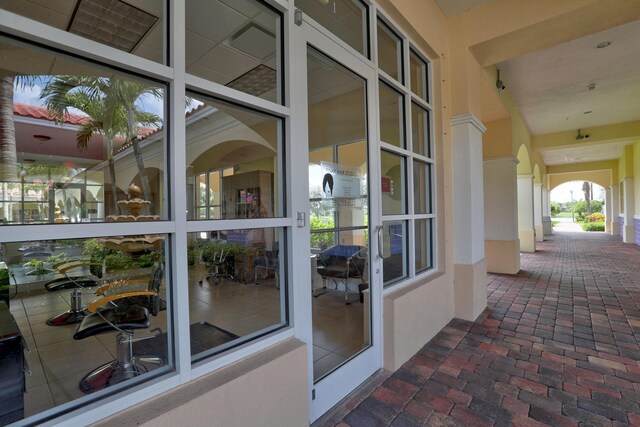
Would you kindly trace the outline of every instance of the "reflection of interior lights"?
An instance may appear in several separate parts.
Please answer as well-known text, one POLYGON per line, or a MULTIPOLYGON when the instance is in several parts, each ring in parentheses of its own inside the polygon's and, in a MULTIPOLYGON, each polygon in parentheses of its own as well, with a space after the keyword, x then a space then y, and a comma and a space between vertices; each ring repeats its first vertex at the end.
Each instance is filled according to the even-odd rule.
POLYGON ((33 135, 34 139, 35 139, 40 142, 47 142, 51 140, 51 137, 46 135, 36 134, 37 135, 33 135))

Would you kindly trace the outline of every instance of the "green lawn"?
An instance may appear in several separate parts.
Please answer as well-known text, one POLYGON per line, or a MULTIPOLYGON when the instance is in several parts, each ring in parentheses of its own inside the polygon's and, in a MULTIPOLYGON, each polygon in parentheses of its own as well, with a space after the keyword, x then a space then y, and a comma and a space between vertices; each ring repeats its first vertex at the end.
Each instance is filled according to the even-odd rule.
POLYGON ((572 218, 572 213, 570 212, 561 212, 555 215, 551 215, 554 217, 572 218))

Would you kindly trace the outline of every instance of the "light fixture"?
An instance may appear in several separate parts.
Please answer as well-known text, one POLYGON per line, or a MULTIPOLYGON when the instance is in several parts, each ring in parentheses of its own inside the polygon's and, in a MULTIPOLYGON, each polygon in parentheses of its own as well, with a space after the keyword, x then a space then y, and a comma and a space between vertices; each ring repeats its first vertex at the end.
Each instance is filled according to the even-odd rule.
POLYGON ((611 45, 613 43, 610 41, 605 41, 598 43, 596 46, 596 48, 601 49, 605 48, 611 45))
POLYGON ((591 114, 592 112, 592 110, 588 110, 590 111, 585 111, 584 114, 591 114))
POLYGON ((497 77, 496 86, 499 92, 502 92, 506 87, 503 82, 500 78, 500 71, 501 70, 497 69, 497 77))
POLYGON ((46 135, 36 134, 32 136, 34 137, 33 138, 42 143, 47 142, 51 140, 51 137, 46 135))
POLYGON ((587 87, 589 91, 596 89, 597 85, 594 83, 592 83, 587 86, 587 87))
POLYGON ((77 3, 68 27, 67 31, 127 52, 132 52, 158 20, 156 16, 120 0, 81 0, 77 3))
POLYGON ((578 129, 578 134, 575 139, 577 140, 581 140, 590 138, 590 134, 586 134, 582 135, 581 133, 581 129, 578 129))

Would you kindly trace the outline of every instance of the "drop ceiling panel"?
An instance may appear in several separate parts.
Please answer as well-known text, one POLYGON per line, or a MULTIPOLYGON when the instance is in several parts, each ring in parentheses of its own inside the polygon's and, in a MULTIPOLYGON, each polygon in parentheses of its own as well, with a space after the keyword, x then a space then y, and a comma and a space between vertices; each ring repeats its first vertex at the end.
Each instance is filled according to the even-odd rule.
POLYGON ((197 64, 208 69, 215 71, 228 77, 225 83, 240 76, 260 64, 260 63, 223 45, 218 45, 202 57, 197 64))
POLYGON ((187 29, 213 41, 220 42, 228 37, 247 22, 247 17, 228 7, 217 2, 197 2, 189 3, 186 9, 186 19, 188 24, 187 29), (196 3, 199 7, 193 7, 196 3))

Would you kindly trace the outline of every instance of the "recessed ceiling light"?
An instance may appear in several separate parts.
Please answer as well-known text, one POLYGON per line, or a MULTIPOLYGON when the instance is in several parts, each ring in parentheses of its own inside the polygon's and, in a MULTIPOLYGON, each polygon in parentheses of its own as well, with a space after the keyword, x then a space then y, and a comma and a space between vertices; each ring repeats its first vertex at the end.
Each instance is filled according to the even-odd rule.
POLYGON ((592 112, 590 109, 589 111, 585 111, 584 114, 591 114, 592 112))
POLYGON ((611 45, 613 43, 610 41, 605 41, 598 43, 596 46, 596 48, 601 49, 605 48, 611 45))

